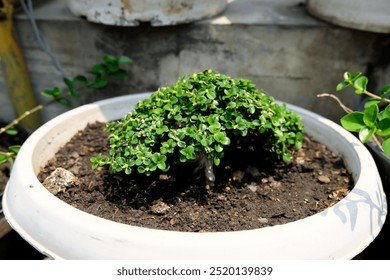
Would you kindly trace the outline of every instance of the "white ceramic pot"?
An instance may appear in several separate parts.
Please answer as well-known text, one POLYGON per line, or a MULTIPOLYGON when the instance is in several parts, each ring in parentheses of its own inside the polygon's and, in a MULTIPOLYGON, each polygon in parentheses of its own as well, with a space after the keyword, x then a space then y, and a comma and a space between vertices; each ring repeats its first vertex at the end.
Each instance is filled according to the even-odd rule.
POLYGON ((194 0, 68 0, 68 6, 71 12, 76 15, 85 17, 88 21, 110 25, 129 26, 134 26, 139 25, 139 22, 150 22, 152 26, 156 26, 173 25, 181 23, 189 23, 197 20, 214 16, 224 11, 227 6, 227 0, 200 1, 194 0))
POLYGON ((308 9, 311 14, 319 18, 340 26, 352 28, 365 31, 384 33, 390 33, 390 1, 386 0, 306 0, 308 9))
POLYGON ((387 212, 387 203, 375 162, 365 146, 360 143, 354 136, 335 123, 309 111, 292 105, 286 105, 302 117, 307 133, 326 145, 333 151, 342 155, 348 168, 357 182, 352 191, 343 199, 333 206, 315 215, 287 224, 258 229, 232 232, 192 233, 150 229, 127 225, 100 218, 74 208, 51 194, 38 180, 37 175, 41 166, 79 130, 84 128, 88 122, 113 120, 123 117, 139 100, 147 98, 150 92, 109 99, 71 110, 46 123, 32 134, 23 145, 16 159, 3 201, 5 216, 12 227, 33 246, 44 254, 56 259, 256 259, 350 259, 356 256, 373 241, 380 231, 384 223, 387 212))

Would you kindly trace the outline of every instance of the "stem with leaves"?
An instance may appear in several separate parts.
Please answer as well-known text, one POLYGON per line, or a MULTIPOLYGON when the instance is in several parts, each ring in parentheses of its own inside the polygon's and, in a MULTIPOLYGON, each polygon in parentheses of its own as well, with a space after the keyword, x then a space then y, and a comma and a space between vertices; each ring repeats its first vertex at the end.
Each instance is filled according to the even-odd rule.
MULTIPOLYGON (((87 90, 93 89, 98 90, 107 87, 110 78, 124 78, 128 76, 127 71, 120 67, 125 64, 129 65, 133 63, 131 59, 125 56, 116 57, 109 55, 105 55, 102 62, 93 66, 89 70, 90 78, 84 75, 79 75, 73 78, 68 78, 66 76, 63 80, 66 87, 64 91, 57 87, 44 91, 40 94, 51 99, 44 104, 40 104, 24 113, 9 123, 5 126, 0 128, 0 135, 4 133, 11 135, 16 135, 17 131, 15 127, 20 121, 52 104, 57 103, 70 108, 72 104, 71 100, 79 98, 81 93, 87 90)), ((19 151, 20 145, 15 145, 8 147, 8 151, 4 152, 0 151, 0 164, 8 162, 12 165, 13 161, 19 151)))
POLYGON ((344 73, 344 81, 343 81, 337 85, 336 90, 340 91, 350 87, 354 88, 356 94, 363 94, 369 97, 369 99, 364 106, 364 111, 354 111, 343 104, 339 98, 333 94, 325 93, 317 95, 319 97, 330 97, 336 100, 342 108, 347 114, 340 119, 341 124, 346 130, 358 133, 359 138, 362 143, 366 143, 371 139, 379 146, 388 157, 390 157, 390 99, 386 98, 390 91, 390 84, 385 86, 380 89, 378 94, 375 94, 367 90, 368 78, 359 72, 352 74, 349 72, 344 73), (382 104, 386 105, 384 109, 380 110, 379 105, 382 104), (382 143, 378 140, 378 136, 384 138, 382 143))

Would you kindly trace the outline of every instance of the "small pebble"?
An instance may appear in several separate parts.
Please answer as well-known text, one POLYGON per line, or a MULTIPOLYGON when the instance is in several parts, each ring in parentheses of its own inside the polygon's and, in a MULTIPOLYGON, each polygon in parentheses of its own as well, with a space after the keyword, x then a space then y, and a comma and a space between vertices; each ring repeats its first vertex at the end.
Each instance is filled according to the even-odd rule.
POLYGON ((165 202, 161 201, 160 201, 153 205, 152 205, 150 209, 152 213, 157 214, 164 214, 171 208, 165 202))
POLYGON ((71 172, 65 169, 60 167, 61 168, 57 168, 44 180, 43 185, 54 195, 55 195, 61 192, 65 192, 66 190, 67 189, 73 187, 77 187, 81 185, 81 181, 71 172))
POLYGON ((321 176, 317 176, 319 177, 317 178, 320 183, 326 184, 330 183, 330 179, 329 177, 324 175, 319 175, 321 176))

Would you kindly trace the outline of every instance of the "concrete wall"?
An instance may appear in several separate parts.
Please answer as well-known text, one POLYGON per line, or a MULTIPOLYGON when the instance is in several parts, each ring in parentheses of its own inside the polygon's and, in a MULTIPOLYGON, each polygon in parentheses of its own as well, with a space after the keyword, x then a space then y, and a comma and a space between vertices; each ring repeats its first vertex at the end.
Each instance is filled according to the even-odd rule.
MULTIPOLYGON (((310 16, 306 11, 305 5, 295 0, 266 1, 262 0, 238 0, 231 2, 224 14, 212 19, 200 21, 196 23, 176 26, 153 27, 146 23, 136 27, 105 26, 85 21, 70 14, 64 0, 38 1, 35 14, 38 24, 55 54, 68 74, 72 76, 84 73, 86 69, 100 61, 104 54, 126 55, 132 58, 136 63, 130 67, 131 77, 101 92, 91 92, 83 96, 75 105, 78 105, 113 96, 146 91, 153 91, 162 86, 174 83, 180 75, 211 68, 231 76, 251 79, 258 86, 277 99, 307 108, 336 121, 343 113, 333 100, 315 97, 322 92, 333 92, 345 71, 361 71, 372 77, 371 83, 373 87, 390 82, 389 54, 390 50, 390 37, 387 35, 351 30, 324 23, 310 16)), ((40 100, 39 91, 55 86, 62 86, 61 76, 55 70, 48 57, 37 43, 28 20, 21 11, 16 18, 16 26, 21 46, 24 52, 33 86, 40 100)), ((10 103, 6 95, 6 85, 0 68, 0 100, 1 104, 0 117, 8 119, 13 116, 10 103)), ((57 105, 44 110, 43 115, 44 122, 65 110, 57 105)), ((355 106, 359 100, 359 96, 344 94, 340 97, 349 106, 355 106)))

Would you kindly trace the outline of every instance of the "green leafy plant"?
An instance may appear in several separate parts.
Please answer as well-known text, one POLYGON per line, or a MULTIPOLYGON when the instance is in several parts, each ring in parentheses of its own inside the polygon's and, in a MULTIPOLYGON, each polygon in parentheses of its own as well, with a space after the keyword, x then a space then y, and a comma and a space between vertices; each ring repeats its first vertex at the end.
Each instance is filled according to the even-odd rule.
POLYGON ((347 114, 340 119, 340 123, 346 130, 357 133, 359 138, 362 143, 366 143, 371 139, 376 142, 378 146, 382 148, 383 152, 390 158, 390 100, 385 97, 390 91, 390 85, 386 85, 379 90, 378 94, 375 94, 367 90, 368 78, 359 72, 354 73, 346 72, 344 75, 344 80, 337 85, 336 90, 341 91, 349 87, 354 88, 356 94, 369 96, 369 100, 364 104, 364 111, 354 111, 343 104, 335 95, 326 93, 318 95, 321 97, 324 96, 335 98, 347 114), (384 109, 380 109, 380 105, 385 105, 384 109), (379 141, 378 137, 382 137, 383 141, 379 141))
MULTIPOLYGON (((126 70, 121 67, 124 65, 129 65, 133 63, 131 59, 125 56, 116 57, 111 55, 105 55, 102 62, 91 67, 88 72, 89 75, 78 75, 72 78, 65 77, 63 79, 65 86, 64 90, 57 87, 41 92, 41 95, 49 98, 48 102, 39 105, 24 113, 8 124, 0 129, 0 134, 5 133, 12 135, 16 135, 18 131, 14 128, 20 121, 34 113, 52 104, 57 103, 67 107, 72 106, 72 99, 76 99, 80 97, 82 93, 88 90, 97 90, 105 88, 108 85, 110 78, 124 78, 128 76, 128 74, 126 70)), ((8 151, 4 152, 0 151, 0 164, 7 162, 12 163, 19 150, 20 145, 13 145, 8 147, 8 151)))
POLYGON ((234 79, 212 70, 207 70, 203 72, 183 75, 176 84, 161 88, 152 94, 148 99, 140 101, 122 120, 109 122, 106 129, 110 132, 109 139, 110 147, 109 156, 105 157, 98 155, 91 159, 94 168, 107 165, 111 173, 122 172, 130 175, 134 170, 150 176, 155 170, 168 171, 171 165, 191 161, 198 161, 204 172, 208 181, 212 182, 216 179, 213 170, 213 165, 219 165, 226 147, 232 144, 232 138, 253 136, 263 140, 265 149, 281 160, 287 162, 292 159, 294 147, 301 147, 303 139, 302 133, 303 127, 300 117, 286 109, 285 105, 280 106, 247 79, 234 79))

